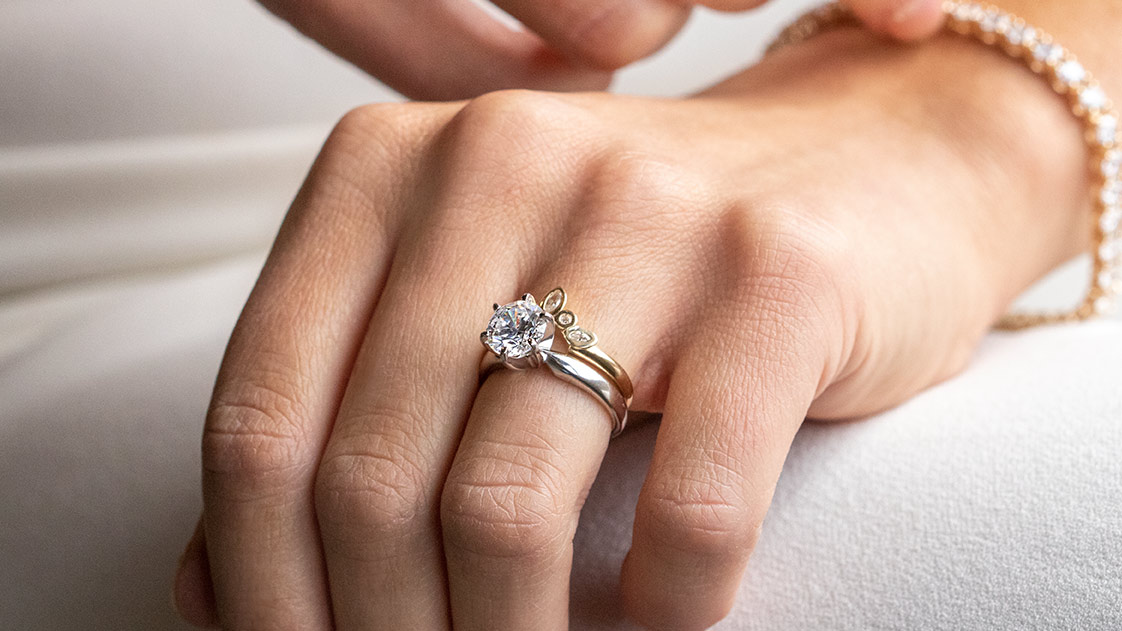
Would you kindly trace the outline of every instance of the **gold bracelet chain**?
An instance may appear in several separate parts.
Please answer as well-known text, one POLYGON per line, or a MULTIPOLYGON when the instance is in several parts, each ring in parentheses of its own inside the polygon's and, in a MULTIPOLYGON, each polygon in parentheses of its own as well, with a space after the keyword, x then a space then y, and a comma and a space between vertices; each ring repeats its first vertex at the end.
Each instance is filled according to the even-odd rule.
MULTIPOLYGON (((993 5, 969 2, 945 1, 941 7, 947 17, 946 29, 1004 51, 1010 56, 1020 60, 1032 71, 1048 80, 1054 91, 1067 99, 1073 113, 1083 123, 1095 181, 1093 257, 1091 283, 1081 303, 1071 311, 1052 313, 1014 313, 1007 315, 998 322, 998 328, 1019 329, 1037 325, 1082 320, 1108 313, 1122 288, 1122 155, 1122 144, 1119 139, 1119 114, 1101 86, 1070 51, 1056 43, 1049 34, 1028 24, 1022 19, 993 5)), ((837 27, 860 24, 851 11, 835 3, 829 3, 804 15, 784 30, 768 48, 768 52, 807 40, 823 32, 837 27)))

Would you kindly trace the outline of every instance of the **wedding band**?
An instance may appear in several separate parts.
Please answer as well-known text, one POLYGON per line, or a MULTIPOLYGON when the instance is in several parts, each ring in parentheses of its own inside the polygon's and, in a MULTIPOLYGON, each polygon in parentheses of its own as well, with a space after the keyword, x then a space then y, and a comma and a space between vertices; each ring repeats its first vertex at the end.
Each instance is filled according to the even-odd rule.
POLYGON ((550 291, 539 304, 529 292, 518 300, 501 306, 496 303, 490 322, 480 336, 481 343, 490 352, 485 356, 481 369, 482 379, 499 367, 524 370, 545 366, 557 377, 590 393, 608 410, 612 421, 612 436, 618 435, 626 425, 627 413, 634 389, 630 377, 620 364, 597 346, 598 339, 594 333, 578 325, 576 315, 565 307, 567 297, 563 289, 559 287, 550 291))

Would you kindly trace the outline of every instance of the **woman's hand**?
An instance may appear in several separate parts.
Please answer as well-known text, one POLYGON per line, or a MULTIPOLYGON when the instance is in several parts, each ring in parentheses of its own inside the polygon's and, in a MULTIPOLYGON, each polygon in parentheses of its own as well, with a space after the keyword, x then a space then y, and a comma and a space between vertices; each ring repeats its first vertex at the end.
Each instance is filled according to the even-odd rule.
MULTIPOLYGON (((742 11, 762 5, 766 0, 519 0, 492 0, 495 7, 516 18, 528 28, 515 30, 499 22, 475 0, 261 0, 265 6, 323 45, 409 97, 426 100, 445 100, 467 98, 498 89, 518 87, 567 91, 604 88, 609 84, 611 71, 651 54, 664 46, 684 25, 695 3, 724 11, 742 11)), ((941 22, 940 0, 845 0, 872 29, 901 39, 914 39, 932 34, 941 22)))
POLYGON ((701 629, 718 621, 730 608, 793 436, 805 417, 849 419, 891 406, 962 368, 979 338, 1019 290, 1081 247, 1081 147, 1076 125, 1044 85, 991 51, 947 38, 921 49, 889 47, 853 28, 789 49, 696 99, 650 100, 599 94, 493 93, 464 104, 392 104, 360 108, 338 124, 292 208, 230 342, 210 407, 203 444, 205 512, 177 580, 180 607, 196 622, 212 621, 211 588, 223 626, 232 629, 566 629, 572 534, 610 436, 609 417, 593 398, 543 371, 494 373, 478 387, 479 336, 494 303, 563 285, 581 319, 635 378, 634 409, 664 412, 655 450, 639 502, 622 581, 626 608, 638 621, 656 628, 701 629))

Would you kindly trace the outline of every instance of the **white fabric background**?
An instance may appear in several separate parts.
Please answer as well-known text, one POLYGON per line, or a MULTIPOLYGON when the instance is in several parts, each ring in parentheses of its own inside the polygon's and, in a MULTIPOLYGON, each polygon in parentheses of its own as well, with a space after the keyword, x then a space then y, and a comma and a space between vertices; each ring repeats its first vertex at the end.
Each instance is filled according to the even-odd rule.
MULTIPOLYGON (((167 598, 173 563, 198 514, 198 438, 208 394, 226 337, 262 261, 265 249, 321 138, 343 110, 392 95, 303 40, 253 6, 240 0, 147 1, 0 0, 0 629, 177 629, 167 598)), ((989 337, 968 372, 887 413, 859 423, 808 426, 799 434, 734 613, 720 629, 1122 629, 1122 325, 1118 320, 989 337)), ((574 629, 627 628, 614 603, 616 572, 628 543, 631 512, 657 428, 648 423, 613 442, 578 533, 574 585, 574 629)), ((668 52, 623 74, 620 90, 673 95, 704 84, 752 59, 761 37, 801 3, 787 3, 757 16, 698 19, 668 52)), ((1040 299, 1055 300, 1057 291, 1045 287, 1040 299)))

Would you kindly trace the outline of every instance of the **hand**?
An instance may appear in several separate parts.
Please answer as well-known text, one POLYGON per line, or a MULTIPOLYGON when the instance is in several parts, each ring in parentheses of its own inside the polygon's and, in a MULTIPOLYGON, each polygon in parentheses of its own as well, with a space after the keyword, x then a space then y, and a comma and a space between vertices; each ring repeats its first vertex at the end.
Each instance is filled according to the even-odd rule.
MULTIPOLYGON (((510 0, 492 0, 495 6, 516 18, 530 30, 512 30, 471 0, 261 0, 262 4, 323 45, 409 97, 425 100, 463 99, 499 89, 516 87, 568 91, 607 88, 610 72, 661 49, 685 23, 694 3, 727 12, 755 8, 767 0, 510 0)), ((902 39, 916 39, 933 33, 941 23, 940 0, 846 0, 872 29, 902 39)))
POLYGON ((198 623, 218 618, 229 629, 566 629, 573 530, 610 435, 607 415, 590 396, 544 372, 498 371, 477 388, 480 333, 493 303, 563 285, 580 317, 635 378, 634 409, 664 412, 655 450, 637 508, 632 545, 622 575, 624 602, 632 617, 654 628, 701 629, 718 621, 729 610, 793 436, 807 414, 824 420, 857 417, 891 406, 962 368, 979 338, 1019 290, 1080 248, 1081 148, 1076 125, 1044 85, 995 53, 949 38, 919 49, 889 47, 853 28, 789 49, 695 99, 651 100, 599 94, 492 93, 464 104, 392 104, 360 108, 338 124, 295 202, 234 332, 216 386, 203 440, 205 524, 190 545, 177 584, 181 609, 198 623))

